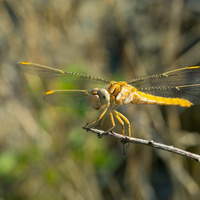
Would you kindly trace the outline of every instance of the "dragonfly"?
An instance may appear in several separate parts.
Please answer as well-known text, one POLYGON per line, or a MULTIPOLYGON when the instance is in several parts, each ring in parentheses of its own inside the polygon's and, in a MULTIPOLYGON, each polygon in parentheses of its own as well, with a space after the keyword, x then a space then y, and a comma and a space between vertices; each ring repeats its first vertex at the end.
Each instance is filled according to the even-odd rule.
POLYGON ((105 87, 90 89, 92 90, 50 90, 45 93, 44 98, 47 102, 54 104, 60 104, 70 106, 69 103, 74 102, 81 98, 90 104, 92 108, 97 110, 102 109, 102 112, 96 120, 86 123, 85 127, 91 127, 96 124, 101 125, 106 113, 108 113, 111 121, 112 126, 107 130, 105 132, 111 131, 115 126, 115 117, 122 127, 122 135, 125 136, 125 125, 126 123, 129 139, 131 136, 131 127, 128 118, 118 111, 117 108, 122 105, 131 104, 152 104, 187 107, 189 107, 200 103, 200 66, 194 66, 182 68, 159 74, 141 77, 127 81, 111 81, 94 76, 72 72, 67 72, 56 68, 48 67, 43 65, 26 62, 20 62, 15 66, 24 72, 36 75, 42 78, 46 78, 57 81, 68 82, 72 79, 76 81, 84 80, 89 83, 93 81, 106 85, 105 87))

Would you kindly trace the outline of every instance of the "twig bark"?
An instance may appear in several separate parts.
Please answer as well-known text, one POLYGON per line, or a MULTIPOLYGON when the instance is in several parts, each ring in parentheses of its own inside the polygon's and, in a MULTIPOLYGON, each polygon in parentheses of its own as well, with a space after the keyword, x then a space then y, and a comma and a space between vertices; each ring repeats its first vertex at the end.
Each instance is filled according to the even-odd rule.
POLYGON ((104 131, 92 128, 82 127, 87 131, 89 131, 97 134, 99 138, 103 136, 104 135, 106 136, 110 136, 118 139, 123 143, 133 143, 150 146, 154 148, 155 148, 167 151, 184 156, 185 156, 198 162, 200 162, 200 155, 199 155, 182 150, 178 148, 172 146, 159 143, 155 142, 152 140, 147 140, 136 138, 131 137, 130 140, 128 136, 124 136, 121 134, 116 133, 112 131, 107 132, 105 133, 104 131))

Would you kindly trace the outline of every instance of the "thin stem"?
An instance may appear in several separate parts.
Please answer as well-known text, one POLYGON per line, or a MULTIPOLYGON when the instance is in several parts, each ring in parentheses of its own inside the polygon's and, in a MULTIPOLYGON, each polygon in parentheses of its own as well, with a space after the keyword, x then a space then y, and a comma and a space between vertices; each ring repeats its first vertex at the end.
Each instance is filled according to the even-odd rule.
POLYGON ((87 131, 89 131, 97 134, 99 138, 103 136, 103 135, 108 136, 110 136, 118 139, 121 140, 122 143, 133 143, 150 146, 154 148, 163 150, 167 151, 184 156, 185 156, 198 162, 200 162, 200 155, 199 155, 182 150, 178 148, 172 146, 159 143, 155 142, 152 140, 147 140, 136 138, 131 137, 129 138, 128 136, 124 136, 121 134, 116 133, 112 131, 106 132, 104 132, 104 131, 92 128, 82 127, 87 131))

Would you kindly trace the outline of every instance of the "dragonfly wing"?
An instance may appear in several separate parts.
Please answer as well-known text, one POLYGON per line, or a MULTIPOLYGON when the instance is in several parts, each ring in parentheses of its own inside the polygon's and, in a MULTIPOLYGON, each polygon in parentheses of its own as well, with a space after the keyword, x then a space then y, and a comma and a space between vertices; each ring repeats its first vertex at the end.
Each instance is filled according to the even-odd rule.
POLYGON ((85 90, 51 90, 53 91, 48 91, 44 96, 44 100, 47 102, 56 106, 64 106, 69 108, 84 109, 90 107, 91 107, 90 100, 89 102, 88 92, 85 90))
POLYGON ((67 72, 57 69, 49 67, 42 65, 32 63, 24 62, 20 62, 15 66, 21 70, 27 73, 28 73, 39 76, 40 77, 63 82, 68 82, 66 83, 73 82, 79 82, 88 80, 97 82, 102 83, 109 83, 111 82, 102 78, 97 78, 99 77, 89 75, 72 72, 67 72))
POLYGON ((186 99, 193 103, 194 104, 200 104, 200 84, 194 84, 192 85, 188 85, 172 87, 173 86, 166 87, 162 86, 164 87, 152 87, 140 88, 140 91, 145 92, 145 93, 157 96, 159 96, 167 98, 179 98, 186 99))
POLYGON ((128 81, 128 84, 132 85, 139 89, 149 87, 161 87, 166 86, 164 87, 170 86, 174 87, 179 86, 191 85, 200 84, 200 67, 198 66, 194 66, 192 67, 188 67, 175 70, 160 74, 148 76, 146 76, 128 81))

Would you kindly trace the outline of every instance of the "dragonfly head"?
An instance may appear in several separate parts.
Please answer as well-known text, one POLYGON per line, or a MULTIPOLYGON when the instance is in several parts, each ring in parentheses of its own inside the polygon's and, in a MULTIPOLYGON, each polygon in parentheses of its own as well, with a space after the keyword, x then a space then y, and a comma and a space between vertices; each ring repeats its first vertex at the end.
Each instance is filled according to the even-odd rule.
POLYGON ((89 98, 92 105, 94 109, 98 109, 97 110, 103 107, 109 103, 110 101, 110 95, 106 89, 104 89, 94 88, 89 94, 89 98))

